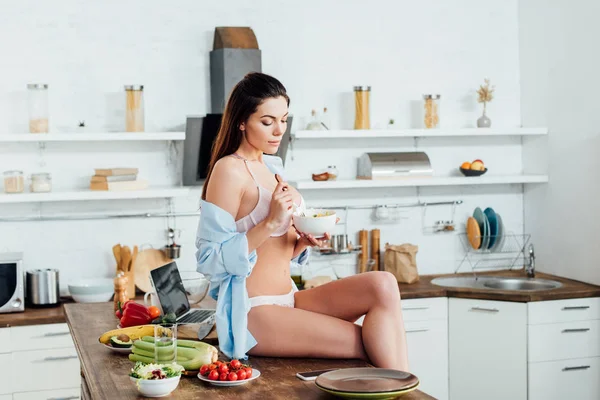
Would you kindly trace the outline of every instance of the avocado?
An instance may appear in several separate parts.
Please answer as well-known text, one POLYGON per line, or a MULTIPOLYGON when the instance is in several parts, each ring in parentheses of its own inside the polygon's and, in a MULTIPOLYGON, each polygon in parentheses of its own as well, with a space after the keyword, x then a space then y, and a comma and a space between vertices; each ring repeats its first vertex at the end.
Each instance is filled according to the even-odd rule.
POLYGON ((130 337, 124 334, 123 334, 116 336, 112 336, 110 339, 111 346, 117 348, 128 348, 132 346, 133 342, 130 337))

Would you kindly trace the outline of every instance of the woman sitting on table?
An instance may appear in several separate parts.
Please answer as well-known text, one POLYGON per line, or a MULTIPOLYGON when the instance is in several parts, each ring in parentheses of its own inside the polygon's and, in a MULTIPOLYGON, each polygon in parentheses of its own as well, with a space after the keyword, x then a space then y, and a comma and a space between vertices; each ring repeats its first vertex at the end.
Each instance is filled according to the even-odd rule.
POLYGON ((337 280, 309 290, 298 291, 290 276, 290 263, 306 264, 310 246, 322 246, 324 242, 296 231, 291 222, 293 207, 305 208, 301 194, 283 180, 283 166, 280 158, 266 155, 276 153, 286 128, 290 100, 283 85, 276 78, 260 73, 250 73, 235 86, 227 102, 219 132, 214 144, 208 175, 203 188, 200 220, 196 242, 198 270, 211 279, 211 296, 217 300, 217 331, 221 350, 229 357, 246 359, 246 354, 265 356, 363 359, 378 367, 408 371, 406 343, 398 285, 394 276, 386 272, 369 272, 337 280), (362 327, 353 322, 365 314, 362 327))

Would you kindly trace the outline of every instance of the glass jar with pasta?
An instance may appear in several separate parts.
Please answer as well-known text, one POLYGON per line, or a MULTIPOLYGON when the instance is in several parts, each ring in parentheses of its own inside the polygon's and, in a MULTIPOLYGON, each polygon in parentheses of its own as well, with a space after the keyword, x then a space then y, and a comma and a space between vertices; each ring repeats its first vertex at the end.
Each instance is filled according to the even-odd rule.
POLYGON ((143 90, 143 85, 125 85, 126 101, 126 132, 144 132, 144 113, 143 90))
POLYGON ((439 128, 440 120, 440 101, 441 95, 437 94, 424 94, 423 97, 424 101, 423 118, 424 127, 427 129, 439 128))

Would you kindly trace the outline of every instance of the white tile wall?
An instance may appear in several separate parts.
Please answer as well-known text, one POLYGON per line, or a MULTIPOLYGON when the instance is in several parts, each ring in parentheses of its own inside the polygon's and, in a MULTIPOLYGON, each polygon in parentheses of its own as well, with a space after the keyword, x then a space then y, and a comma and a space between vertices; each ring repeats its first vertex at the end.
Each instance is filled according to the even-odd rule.
MULTIPOLYGON (((250 3, 239 0, 208 2, 182 0, 168 5, 155 0, 107 1, 86 4, 73 0, 5 0, 0 3, 0 51, 3 56, 0 78, 0 132, 23 133, 27 131, 26 83, 43 82, 50 84, 51 131, 68 131, 83 119, 91 131, 117 131, 123 129, 123 84, 144 83, 147 130, 183 130, 186 115, 208 113, 210 105, 208 60, 215 26, 252 26, 263 54, 263 71, 279 77, 289 90, 295 129, 303 125, 312 108, 329 107, 332 128, 351 128, 353 123, 352 85, 372 85, 372 125, 377 128, 393 117, 399 127, 415 127, 419 122, 420 94, 431 92, 442 93, 442 126, 473 127, 480 111, 473 92, 486 76, 497 86, 496 98, 487 109, 495 125, 519 126, 519 62, 517 1, 433 0, 428 2, 398 1, 255 1, 250 3)), ((160 220, 1 223, 0 251, 25 251, 26 268, 51 267, 60 269, 63 289, 68 281, 80 276, 110 276, 113 269, 110 247, 115 243, 164 245, 166 223, 160 220)), ((0 144, 0 170, 22 168, 26 174, 43 170, 52 172, 56 189, 85 187, 94 167, 118 164, 139 166, 140 174, 156 185, 178 183, 181 144, 174 150, 161 143, 48 144, 43 152, 34 144, 5 144, 0 144)), ((522 231, 522 197, 520 185, 481 189, 477 187, 381 190, 368 192, 306 193, 308 202, 332 204, 406 201, 462 198, 466 204, 456 212, 460 221, 475 205, 496 206, 512 229, 522 231)), ((352 236, 360 228, 381 227, 382 241, 419 243, 419 266, 424 273, 453 271, 459 244, 454 236, 426 236, 421 233, 421 210, 414 209, 398 225, 377 225, 369 221, 367 212, 353 212, 347 230, 352 236)), ((490 167, 518 173, 521 169, 519 139, 489 139, 493 149, 484 141, 425 140, 417 145, 427 149, 437 170, 447 174, 462 161, 482 157, 490 167)), ((165 200, 142 200, 32 205, 1 205, 0 215, 45 215, 55 212, 123 211, 164 211, 165 200)), ((197 217, 179 218, 176 227, 182 229, 183 256, 178 262, 183 269, 194 269, 193 246, 197 217)), ((320 166, 308 160, 320 150, 298 148, 288 170, 292 177, 320 166)), ((342 174, 350 177, 356 151, 348 148, 325 154, 341 168, 342 174)), ((197 210, 198 192, 175 202, 177 212, 197 210)), ((428 209, 427 220, 447 219, 448 209, 428 209)), ((364 145, 388 147, 387 141, 364 145)), ((412 148, 412 141, 392 145, 412 148)))

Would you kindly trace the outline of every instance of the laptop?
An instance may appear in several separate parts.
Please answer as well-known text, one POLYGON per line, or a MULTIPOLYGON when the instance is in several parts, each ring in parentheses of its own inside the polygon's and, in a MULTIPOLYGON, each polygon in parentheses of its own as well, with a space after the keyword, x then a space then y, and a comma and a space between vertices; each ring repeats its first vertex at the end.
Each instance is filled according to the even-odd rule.
POLYGON ((199 324, 208 323, 213 326, 215 320, 215 309, 207 309, 191 308, 183 284, 182 280, 175 262, 171 262, 151 271, 150 279, 164 316, 165 315, 172 312, 176 315, 176 320, 177 324, 199 324))

